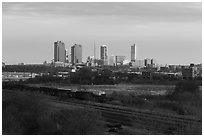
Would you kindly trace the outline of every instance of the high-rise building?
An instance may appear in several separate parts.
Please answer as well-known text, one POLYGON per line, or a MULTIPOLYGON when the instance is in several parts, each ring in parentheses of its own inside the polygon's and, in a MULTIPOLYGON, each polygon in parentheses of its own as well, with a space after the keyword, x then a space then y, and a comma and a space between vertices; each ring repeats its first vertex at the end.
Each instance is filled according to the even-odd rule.
POLYGON ((136 45, 135 44, 131 46, 131 61, 134 62, 135 62, 136 58, 136 45))
POLYGON ((78 44, 74 44, 71 48, 71 63, 74 64, 82 63, 82 45, 78 44))
POLYGON ((115 64, 115 57, 116 56, 112 55, 110 56, 109 57, 109 65, 114 66, 115 64))
POLYGON ((103 65, 108 65, 108 59, 107 46, 106 45, 102 45, 100 48, 101 53, 100 51, 101 55, 100 53, 101 57, 102 62, 103 60, 103 65))
POLYGON ((54 42, 54 62, 61 62, 65 63, 66 57, 65 45, 63 42, 59 41, 56 41, 58 42, 54 42))

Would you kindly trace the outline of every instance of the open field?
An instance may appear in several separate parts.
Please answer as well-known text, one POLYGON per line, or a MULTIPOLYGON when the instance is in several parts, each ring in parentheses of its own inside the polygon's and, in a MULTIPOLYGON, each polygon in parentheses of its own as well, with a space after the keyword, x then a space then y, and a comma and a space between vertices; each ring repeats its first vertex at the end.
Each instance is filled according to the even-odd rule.
POLYGON ((135 85, 131 84, 127 84, 109 85, 72 85, 58 84, 48 83, 46 84, 33 84, 36 86, 45 86, 59 88, 69 89, 78 90, 82 89, 88 91, 93 91, 91 92, 98 91, 105 91, 107 95, 109 95, 115 92, 122 94, 131 94, 129 93, 136 95, 163 95, 169 92, 173 92, 175 87, 174 85, 157 85, 139 84, 135 85))

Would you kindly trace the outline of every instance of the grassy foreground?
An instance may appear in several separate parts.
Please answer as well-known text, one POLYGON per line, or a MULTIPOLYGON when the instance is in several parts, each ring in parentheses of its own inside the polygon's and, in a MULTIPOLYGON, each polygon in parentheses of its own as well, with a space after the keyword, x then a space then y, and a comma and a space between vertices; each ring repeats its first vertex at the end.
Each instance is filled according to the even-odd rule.
POLYGON ((51 111, 50 107, 44 100, 43 96, 31 94, 30 95, 24 94, 15 94, 13 95, 7 94, 3 90, 2 109, 2 134, 5 135, 71 135, 88 135, 103 134, 103 126, 101 122, 101 117, 100 113, 93 110, 76 109, 72 110, 67 110, 51 111))

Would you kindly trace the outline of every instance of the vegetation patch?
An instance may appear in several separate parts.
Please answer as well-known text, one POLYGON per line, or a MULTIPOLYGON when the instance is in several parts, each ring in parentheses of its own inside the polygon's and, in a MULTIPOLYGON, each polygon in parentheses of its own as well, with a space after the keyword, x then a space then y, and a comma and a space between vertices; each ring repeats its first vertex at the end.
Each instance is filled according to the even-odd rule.
POLYGON ((10 95, 6 95, 3 90, 2 119, 2 133, 5 135, 63 135, 88 135, 103 134, 103 125, 101 121, 101 115, 99 112, 92 110, 86 110, 82 109, 74 110, 70 110, 50 111, 50 107, 44 100, 42 96, 30 94, 31 95, 18 94, 10 95))

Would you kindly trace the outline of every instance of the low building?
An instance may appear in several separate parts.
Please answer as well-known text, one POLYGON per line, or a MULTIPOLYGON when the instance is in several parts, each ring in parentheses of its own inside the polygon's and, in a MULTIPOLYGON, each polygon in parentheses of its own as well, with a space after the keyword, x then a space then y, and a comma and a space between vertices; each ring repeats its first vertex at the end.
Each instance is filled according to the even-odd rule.
POLYGON ((151 66, 152 61, 150 60, 152 59, 147 58, 145 59, 144 60, 144 65, 147 67, 151 66))
POLYGON ((196 67, 192 66, 186 67, 187 66, 183 66, 182 69, 182 75, 183 79, 194 79, 197 75, 196 67))
POLYGON ((123 65, 124 59, 125 61, 125 56, 115 56, 115 59, 116 65, 123 65))
POLYGON ((54 62, 54 66, 57 67, 64 67, 65 65, 65 63, 61 62, 54 62))
POLYGON ((26 65, 23 63, 18 63, 18 65, 26 65))
POLYGON ((2 81, 16 81, 23 80, 23 81, 30 78, 33 78, 39 74, 27 72, 2 72, 2 81))
POLYGON ((142 68, 146 65, 145 64, 144 60, 137 60, 139 59, 135 60, 135 62, 132 62, 132 66, 136 68, 142 68))
POLYGON ((104 65, 104 61, 100 59, 95 59, 95 61, 94 61, 96 66, 103 66, 104 65))
POLYGON ((94 66, 94 56, 88 56, 86 64, 88 65, 86 66, 94 66))

